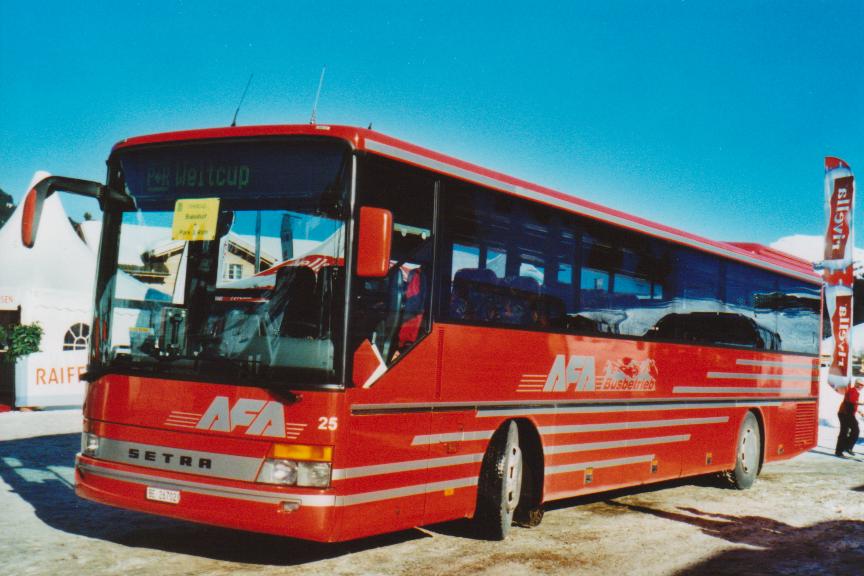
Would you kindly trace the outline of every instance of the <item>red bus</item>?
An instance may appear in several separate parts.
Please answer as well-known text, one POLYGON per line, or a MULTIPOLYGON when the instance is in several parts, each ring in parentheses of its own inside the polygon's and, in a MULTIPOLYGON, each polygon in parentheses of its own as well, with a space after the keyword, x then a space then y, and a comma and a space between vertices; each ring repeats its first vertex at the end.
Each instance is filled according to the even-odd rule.
POLYGON ((27 198, 24 243, 34 243, 41 199, 57 189, 96 196, 104 211, 81 451, 76 460, 76 493, 95 502, 202 523, 321 541, 338 541, 460 518, 472 518, 487 537, 502 539, 513 525, 536 526, 548 501, 692 475, 724 473, 735 488, 749 488, 764 463, 788 459, 815 446, 821 306, 820 280, 807 263, 760 246, 715 242, 512 178, 367 130, 340 126, 303 125, 223 128, 124 139, 108 158, 107 185, 55 177, 38 184, 27 198))

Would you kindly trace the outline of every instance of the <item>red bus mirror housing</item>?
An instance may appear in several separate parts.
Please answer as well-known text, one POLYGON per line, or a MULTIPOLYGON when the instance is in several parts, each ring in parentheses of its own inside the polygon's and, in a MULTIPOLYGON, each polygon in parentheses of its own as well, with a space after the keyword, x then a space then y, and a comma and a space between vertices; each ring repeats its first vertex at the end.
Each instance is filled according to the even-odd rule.
POLYGON ((386 276, 390 266, 391 241, 393 221, 392 213, 388 210, 374 207, 360 207, 357 273, 359 277, 378 278, 386 276))
POLYGON ((21 240, 23 245, 28 248, 32 248, 34 246, 42 209, 45 197, 39 193, 38 189, 35 187, 30 189, 25 198, 22 210, 21 233, 21 240))
POLYGON ((23 246, 31 249, 35 243, 44 200, 56 191, 62 191, 97 199, 103 212, 108 204, 118 204, 124 208, 134 208, 134 200, 124 193, 117 192, 97 182, 58 176, 46 175, 33 186, 26 196, 22 212, 21 237, 23 246))

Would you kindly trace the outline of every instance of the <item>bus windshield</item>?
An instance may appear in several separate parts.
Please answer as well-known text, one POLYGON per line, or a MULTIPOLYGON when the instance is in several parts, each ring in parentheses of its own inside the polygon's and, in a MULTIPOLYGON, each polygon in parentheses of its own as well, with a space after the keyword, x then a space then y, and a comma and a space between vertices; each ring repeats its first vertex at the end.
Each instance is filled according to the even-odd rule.
POLYGON ((338 361, 344 311, 344 271, 346 202, 350 163, 347 145, 333 141, 297 140, 190 144, 119 151, 111 160, 113 186, 122 187, 135 199, 136 210, 106 214, 96 312, 104 334, 94 337, 92 364, 97 371, 146 372, 158 377, 269 386, 301 386, 339 383, 341 370, 338 361))

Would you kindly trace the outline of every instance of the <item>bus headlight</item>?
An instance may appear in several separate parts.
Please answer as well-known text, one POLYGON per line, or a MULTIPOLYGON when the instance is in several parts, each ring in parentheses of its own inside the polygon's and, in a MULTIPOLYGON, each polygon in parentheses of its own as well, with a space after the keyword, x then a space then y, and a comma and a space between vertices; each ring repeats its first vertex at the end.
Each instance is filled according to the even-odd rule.
POLYGON ((297 486, 301 486, 318 487, 323 488, 329 486, 331 475, 331 463, 327 462, 301 462, 298 468, 297 486))
POLYGON ((331 477, 331 462, 306 462, 290 460, 282 460, 266 459, 257 478, 258 482, 291 486, 325 488, 329 486, 331 477))
POLYGON ((262 466, 257 478, 258 482, 291 486, 325 488, 330 485, 332 468, 332 446, 283 445, 277 444, 272 447, 262 466))
POLYGON ((81 439, 81 454, 92 457, 96 457, 98 454, 100 443, 100 437, 94 434, 87 432, 83 432, 81 439))
POLYGON ((298 463, 290 460, 275 460, 267 459, 264 463, 258 477, 258 481, 268 483, 290 485, 296 485, 298 474, 298 463))

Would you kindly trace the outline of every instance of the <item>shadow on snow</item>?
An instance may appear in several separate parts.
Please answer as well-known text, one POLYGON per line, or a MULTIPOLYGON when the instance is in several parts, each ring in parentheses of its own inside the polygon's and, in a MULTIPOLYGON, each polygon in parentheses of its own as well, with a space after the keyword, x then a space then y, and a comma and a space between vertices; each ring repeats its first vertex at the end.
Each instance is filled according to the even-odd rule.
MULTIPOLYGON (((544 504, 544 510, 547 512, 555 510, 566 509, 606 502, 613 499, 626 496, 655 492, 682 486, 698 486, 722 489, 728 489, 728 484, 716 474, 696 476, 666 480, 647 484, 642 484, 629 487, 603 491, 591 494, 551 501, 544 504)), ((477 529, 470 519, 462 519, 424 526, 426 531, 449 536, 479 540, 486 540, 482 534, 478 534, 477 529)), ((603 513, 598 509, 591 509, 592 513, 603 513)))
POLYGON ((700 529, 704 534, 746 547, 727 550, 678 572, 678 576, 712 575, 817 574, 858 575, 864 562, 864 521, 842 520, 824 522, 801 528, 760 516, 715 514, 680 506, 677 512, 659 510, 645 506, 613 502, 606 502, 612 506, 694 526, 700 529))

